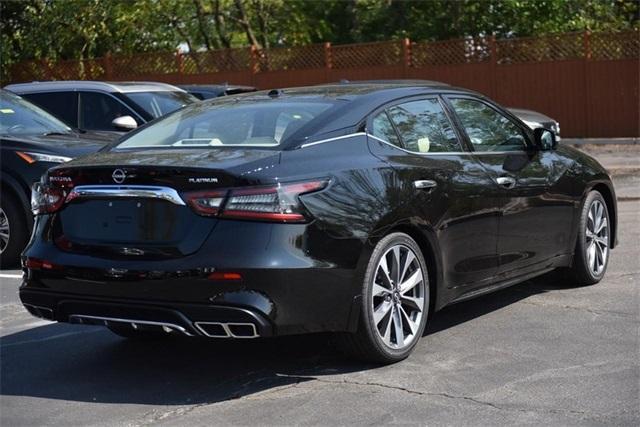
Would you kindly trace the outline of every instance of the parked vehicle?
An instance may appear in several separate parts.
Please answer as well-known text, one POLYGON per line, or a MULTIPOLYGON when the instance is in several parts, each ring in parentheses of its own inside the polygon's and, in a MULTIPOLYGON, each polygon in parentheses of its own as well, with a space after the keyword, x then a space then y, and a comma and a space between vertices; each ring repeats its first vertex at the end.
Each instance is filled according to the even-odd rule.
POLYGON ((446 86, 355 84, 277 90, 217 99, 190 106, 126 136, 116 147, 53 168, 34 189, 33 205, 38 224, 23 259, 27 275, 19 296, 30 313, 54 321, 104 325, 124 337, 147 337, 154 334, 242 338, 333 331, 348 351, 375 362, 395 362, 408 356, 420 338, 431 313, 451 304, 517 283, 558 268, 567 269, 576 284, 592 284, 602 280, 615 241, 617 221, 614 187, 605 170, 592 157, 568 147, 557 147, 553 133, 543 128, 533 131, 512 114, 479 94, 446 86))
POLYGON ((85 130, 117 132, 119 135, 191 103, 197 102, 197 99, 179 88, 168 84, 152 82, 120 82, 114 83, 94 81, 50 81, 7 85, 5 89, 20 95, 54 115, 71 127, 85 130))
POLYGON ((30 188, 44 173, 49 168, 79 155, 96 151, 111 142, 113 138, 105 135, 73 130, 51 115, 18 96, 0 89, 0 160, 1 164, 0 177, 1 192, 0 205, 0 265, 7 267, 18 263, 20 253, 26 244, 33 224, 32 214, 30 208, 30 188))
POLYGON ((191 85, 177 85, 182 89, 201 100, 205 100, 222 96, 233 95, 250 92, 255 92, 257 89, 251 86, 235 85, 224 84, 218 85, 193 84, 191 85))
POLYGON ((516 108, 508 108, 509 111, 520 119, 532 129, 543 128, 550 130, 555 134, 558 141, 560 140, 560 126, 559 122, 541 113, 531 110, 516 108))

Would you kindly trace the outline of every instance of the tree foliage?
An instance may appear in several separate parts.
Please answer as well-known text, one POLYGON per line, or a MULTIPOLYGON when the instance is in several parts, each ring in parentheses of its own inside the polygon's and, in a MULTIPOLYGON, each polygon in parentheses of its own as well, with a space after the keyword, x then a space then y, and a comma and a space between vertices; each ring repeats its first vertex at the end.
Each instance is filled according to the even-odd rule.
POLYGON ((416 40, 433 40, 491 34, 501 37, 514 37, 583 30, 616 30, 637 28, 639 8, 636 0, 440 0, 418 1, 388 0, 75 0, 15 0, 0 2, 1 44, 0 58, 3 71, 12 63, 28 59, 82 59, 102 56, 107 53, 121 54, 182 48, 194 51, 253 45, 260 47, 303 44, 328 41, 335 43, 363 42, 406 37, 416 40))

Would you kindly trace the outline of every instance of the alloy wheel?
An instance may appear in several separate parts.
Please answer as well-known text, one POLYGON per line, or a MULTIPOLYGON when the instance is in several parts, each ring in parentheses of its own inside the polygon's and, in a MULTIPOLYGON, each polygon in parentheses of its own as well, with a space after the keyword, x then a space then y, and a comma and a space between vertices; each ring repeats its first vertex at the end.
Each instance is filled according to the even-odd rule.
POLYGON ((408 247, 404 245, 395 245, 388 249, 381 258, 376 268, 372 286, 371 301, 374 324, 378 334, 386 346, 395 350, 407 348, 415 340, 421 324, 427 296, 426 290, 427 286, 420 263, 414 252, 408 247))
POLYGON ((600 200, 594 200, 589 209, 586 227, 586 243, 585 247, 587 263, 591 273, 598 278, 604 271, 607 261, 609 246, 609 229, 606 208, 600 200))
POLYGON ((8 218, 6 214, 2 208, 0 208, 0 253, 4 252, 9 242, 10 236, 10 226, 8 218))

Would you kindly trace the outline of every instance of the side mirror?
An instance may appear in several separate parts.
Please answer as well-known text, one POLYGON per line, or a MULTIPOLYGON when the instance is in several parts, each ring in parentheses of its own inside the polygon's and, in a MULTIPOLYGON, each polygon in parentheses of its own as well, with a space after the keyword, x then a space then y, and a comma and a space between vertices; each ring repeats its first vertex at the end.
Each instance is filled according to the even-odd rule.
POLYGON ((132 116, 127 115, 125 116, 117 117, 111 122, 113 126, 119 130, 129 131, 135 129, 139 126, 136 121, 132 116))
POLYGON ((555 134, 551 131, 547 129, 543 128, 535 128, 534 133, 535 143, 537 148, 542 151, 547 151, 554 150, 557 146, 557 142, 555 134))

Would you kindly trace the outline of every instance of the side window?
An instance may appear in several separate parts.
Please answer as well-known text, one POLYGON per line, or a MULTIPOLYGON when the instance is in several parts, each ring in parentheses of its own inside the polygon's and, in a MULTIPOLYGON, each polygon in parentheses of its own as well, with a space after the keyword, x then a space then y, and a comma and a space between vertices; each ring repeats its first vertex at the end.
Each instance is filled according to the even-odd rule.
POLYGON ((438 152, 456 152, 461 151, 461 146, 450 122, 444 111, 443 107, 437 99, 429 99, 404 103, 390 108, 388 112, 400 135, 403 144, 407 150, 421 153, 438 152))
POLYGON ((80 128, 88 130, 118 130, 111 124, 115 118, 129 115, 135 119, 139 125, 141 124, 137 118, 130 109, 117 100, 108 95, 94 92, 81 92, 80 97, 80 128))
POLYGON ((399 147, 402 146, 401 145, 396 132, 386 112, 382 112, 373 118, 372 123, 372 135, 377 137, 399 147))
POLYGON ((526 137, 524 133, 518 126, 505 116, 482 102, 475 100, 463 98, 454 98, 450 99, 455 111, 467 133, 473 146, 475 151, 487 152, 490 151, 521 151, 526 149, 526 137))
POLYGON ((23 97, 37 105, 55 116, 69 126, 74 128, 78 128, 78 119, 77 115, 78 111, 77 92, 50 92, 48 93, 36 93, 23 95, 23 97))

